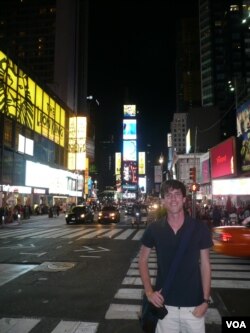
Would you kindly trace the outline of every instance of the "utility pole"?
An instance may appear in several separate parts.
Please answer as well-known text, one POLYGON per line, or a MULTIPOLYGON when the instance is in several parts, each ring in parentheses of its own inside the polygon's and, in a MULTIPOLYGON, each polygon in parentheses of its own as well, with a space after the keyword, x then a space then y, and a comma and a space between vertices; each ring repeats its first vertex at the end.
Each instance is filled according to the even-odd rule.
MULTIPOLYGON (((194 162, 195 178, 195 185, 196 183, 196 178, 197 180, 196 173, 196 158, 197 142, 197 126, 196 126, 195 130, 195 134, 194 151, 194 162)), ((192 217, 195 218, 196 216, 196 195, 197 191, 195 190, 196 191, 192 191, 192 217)))

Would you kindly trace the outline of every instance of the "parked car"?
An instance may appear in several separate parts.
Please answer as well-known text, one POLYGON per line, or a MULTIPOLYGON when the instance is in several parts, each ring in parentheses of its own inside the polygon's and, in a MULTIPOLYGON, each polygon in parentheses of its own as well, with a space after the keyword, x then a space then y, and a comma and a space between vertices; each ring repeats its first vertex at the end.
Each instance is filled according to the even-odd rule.
POLYGON ((65 219, 67 224, 72 223, 93 223, 94 221, 94 214, 92 210, 89 206, 81 205, 76 205, 78 206, 73 206, 70 211, 65 214, 65 219))
POLYGON ((98 222, 101 223, 113 223, 111 222, 118 223, 120 220, 120 213, 119 209, 115 206, 114 206, 108 205, 110 206, 105 206, 99 211, 98 216, 98 222))
POLYGON ((212 234, 214 245, 213 250, 218 253, 231 256, 244 257, 250 257, 250 224, 248 223, 245 225, 240 225, 224 226, 214 227, 212 230, 212 234))

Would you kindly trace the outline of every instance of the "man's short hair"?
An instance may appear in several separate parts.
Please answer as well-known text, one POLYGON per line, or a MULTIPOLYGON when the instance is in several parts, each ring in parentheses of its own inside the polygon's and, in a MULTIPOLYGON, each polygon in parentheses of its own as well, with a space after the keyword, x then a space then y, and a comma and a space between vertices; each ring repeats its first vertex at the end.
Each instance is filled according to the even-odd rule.
POLYGON ((160 193, 162 200, 169 191, 170 190, 176 189, 180 189, 182 193, 183 197, 186 197, 186 188, 184 184, 180 181, 179 180, 171 179, 172 180, 167 180, 165 181, 161 184, 160 193))

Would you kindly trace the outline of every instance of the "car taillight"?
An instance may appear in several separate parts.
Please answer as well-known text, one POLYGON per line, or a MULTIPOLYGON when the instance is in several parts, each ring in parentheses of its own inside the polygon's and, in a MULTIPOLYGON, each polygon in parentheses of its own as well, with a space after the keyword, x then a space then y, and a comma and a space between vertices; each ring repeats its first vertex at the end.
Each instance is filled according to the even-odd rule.
POLYGON ((220 235, 220 237, 221 241, 225 242, 229 242, 232 238, 232 235, 231 234, 226 232, 222 232, 220 235))

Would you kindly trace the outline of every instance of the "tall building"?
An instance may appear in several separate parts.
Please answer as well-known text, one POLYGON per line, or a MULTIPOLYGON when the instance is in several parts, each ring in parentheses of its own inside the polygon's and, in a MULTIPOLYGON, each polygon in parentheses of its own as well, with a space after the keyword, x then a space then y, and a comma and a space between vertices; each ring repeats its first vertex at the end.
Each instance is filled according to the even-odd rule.
POLYGON ((172 141, 173 146, 176 150, 177 153, 185 153, 186 151, 186 144, 187 124, 187 113, 174 113, 173 120, 171 123, 171 127, 172 141))
POLYGON ((250 50, 249 46, 250 40, 249 20, 250 6, 250 0, 237 0, 233 1, 223 0, 199 0, 199 7, 200 46, 201 80, 202 106, 216 106, 220 108, 222 122, 221 123, 221 131, 223 136, 227 137, 235 134, 235 128, 231 125, 235 117, 235 109, 249 96, 250 88, 250 50))
POLYGON ((1 47, 7 55, 19 60, 21 64, 29 67, 29 69, 35 73, 39 79, 48 84, 53 83, 54 73, 55 51, 55 43, 56 27, 55 23, 56 19, 56 0, 38 1, 3 0, 1 2, 0 23, 0 43, 1 47))
POLYGON ((50 86, 61 99, 73 110, 77 113, 88 113, 87 96, 87 78, 88 48, 88 0, 62 0, 58 1, 54 0, 4 0, 1 2, 0 23, 0 47, 7 55, 17 60, 35 74, 39 80, 50 86))
POLYGON ((199 59, 199 29, 198 22, 197 18, 191 17, 181 19, 178 25, 177 36, 176 50, 177 54, 176 59, 177 59, 176 66, 176 111, 181 113, 186 112, 191 109, 195 107, 199 107, 201 104, 200 72, 200 62, 196 60, 199 59))
POLYGON ((88 63, 88 0, 62 0, 58 1, 54 0, 3 0, 1 4, 2 9, 0 13, 0 48, 19 65, 28 72, 32 72, 32 76, 39 82, 47 86, 77 115, 83 115, 88 117, 87 136, 87 143, 86 147, 87 153, 90 163, 94 163, 95 153, 94 130, 91 124, 90 114, 90 106, 87 99, 88 63))

